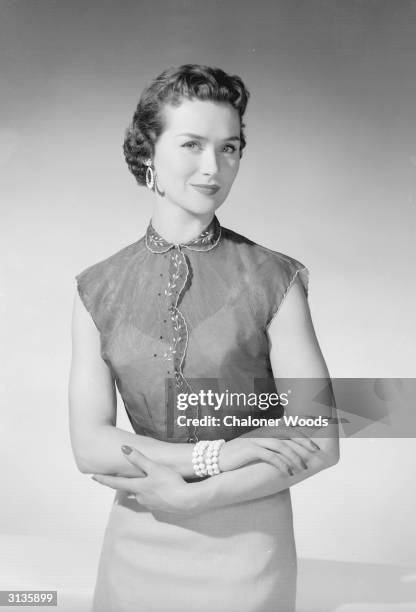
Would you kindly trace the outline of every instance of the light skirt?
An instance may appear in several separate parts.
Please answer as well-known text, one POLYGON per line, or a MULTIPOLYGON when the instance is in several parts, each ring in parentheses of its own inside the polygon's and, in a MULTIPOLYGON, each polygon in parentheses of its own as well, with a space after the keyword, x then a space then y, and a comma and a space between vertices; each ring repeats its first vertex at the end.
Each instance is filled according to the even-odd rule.
POLYGON ((209 612, 295 612, 297 565, 290 492, 286 489, 274 495, 204 512, 192 517, 182 516, 148 510, 122 492, 116 492, 104 538, 94 595, 93 612, 209 612))

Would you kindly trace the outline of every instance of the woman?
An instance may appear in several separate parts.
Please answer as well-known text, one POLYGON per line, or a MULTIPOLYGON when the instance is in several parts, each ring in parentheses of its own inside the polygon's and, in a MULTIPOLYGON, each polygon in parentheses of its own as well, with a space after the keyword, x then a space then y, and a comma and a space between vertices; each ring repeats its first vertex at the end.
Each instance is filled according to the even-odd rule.
MULTIPOLYGON (((252 427, 247 417, 265 416, 264 406, 241 404, 219 407, 232 393, 268 397, 276 390, 275 379, 329 378, 314 332, 307 302, 307 269, 295 259, 261 246, 221 226, 214 212, 224 203, 237 174, 245 142, 243 118, 249 94, 240 78, 208 66, 186 65, 164 71, 143 92, 124 143, 125 158, 139 185, 147 185, 154 193, 154 209, 144 237, 79 274, 73 317, 73 357, 70 380, 70 420, 73 451, 79 469, 101 483, 117 490, 105 535, 94 598, 95 612, 212 610, 248 612, 295 611, 296 557, 289 487, 339 461, 337 435, 324 438, 274 426, 252 427), (116 428, 116 383, 135 433, 116 428), (218 406, 206 401, 206 397, 216 397, 218 406), (187 411, 182 412, 182 403, 189 399, 187 411)), ((267 410, 267 415, 281 417, 281 406, 267 410)))

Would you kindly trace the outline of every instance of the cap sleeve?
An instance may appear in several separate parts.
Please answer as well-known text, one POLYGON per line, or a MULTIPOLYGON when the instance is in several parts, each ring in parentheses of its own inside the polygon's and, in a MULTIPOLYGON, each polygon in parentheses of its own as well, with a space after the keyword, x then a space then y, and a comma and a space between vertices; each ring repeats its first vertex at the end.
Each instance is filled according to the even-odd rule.
POLYGON ((266 328, 268 327, 276 316, 285 299, 286 295, 296 279, 299 279, 305 293, 306 298, 308 298, 309 290, 309 281, 310 273, 308 268, 300 262, 292 258, 286 257, 281 266, 279 276, 274 285, 274 297, 266 328))
POLYGON ((91 316, 99 332, 103 331, 105 307, 106 301, 110 288, 106 272, 104 266, 100 264, 95 264, 79 273, 75 278, 79 295, 85 307, 91 316))

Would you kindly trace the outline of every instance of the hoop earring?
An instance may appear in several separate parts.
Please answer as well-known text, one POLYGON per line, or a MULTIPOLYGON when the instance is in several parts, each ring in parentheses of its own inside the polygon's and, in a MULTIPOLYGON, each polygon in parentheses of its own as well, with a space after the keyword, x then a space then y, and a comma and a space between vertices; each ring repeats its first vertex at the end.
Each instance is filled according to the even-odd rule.
POLYGON ((154 173, 152 168, 151 165, 148 165, 146 171, 146 184, 149 189, 152 190, 154 185, 154 173))

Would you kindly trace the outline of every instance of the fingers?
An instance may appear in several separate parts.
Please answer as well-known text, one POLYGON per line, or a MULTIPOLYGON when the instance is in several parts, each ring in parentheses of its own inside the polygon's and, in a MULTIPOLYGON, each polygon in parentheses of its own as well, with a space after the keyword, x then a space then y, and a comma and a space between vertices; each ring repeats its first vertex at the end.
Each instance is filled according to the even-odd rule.
POLYGON ((308 468, 308 464, 307 462, 310 457, 310 453, 315 451, 317 447, 311 440, 302 438, 297 442, 291 439, 285 440, 274 438, 261 438, 256 440, 257 445, 266 449, 280 455, 292 469, 298 472, 308 468))
POLYGON ((125 456, 128 461, 134 465, 139 468, 147 475, 157 464, 147 457, 142 453, 136 449, 129 446, 123 445, 121 449, 125 456))
POLYGON ((309 438, 298 438, 292 437, 291 440, 304 448, 313 452, 319 450, 321 450, 320 449, 319 445, 309 438))
POLYGON ((259 443, 261 446, 281 455, 287 460, 288 465, 290 465, 294 470, 299 471, 308 468, 307 464, 301 454, 292 449, 290 445, 288 445, 286 441, 278 439, 271 438, 267 439, 262 439, 259 443))
POLYGON ((284 443, 288 446, 287 447, 293 449, 309 466, 314 457, 318 452, 318 457, 319 455, 320 449, 315 449, 313 445, 309 444, 305 444, 304 441, 289 440, 284 443))
POLYGON ((272 465, 277 468, 284 473, 289 473, 287 474, 293 475, 294 473, 290 465, 288 465, 287 460, 283 456, 276 452, 267 449, 260 446, 258 446, 257 453, 257 458, 272 465))
POLYGON ((141 475, 137 477, 125 477, 117 475, 110 475, 96 474, 91 478, 99 483, 114 489, 132 492, 140 492, 141 488, 140 480, 143 480, 156 465, 155 463, 136 449, 129 446, 123 445, 121 449, 128 461, 140 470, 141 475))
MULTIPOLYGON (((139 468, 136 468, 135 473, 129 474, 128 476, 129 478, 142 477, 142 478, 147 476, 147 475, 144 471, 139 468)), ((118 476, 125 476, 125 473, 116 473, 113 475, 118 476)))

